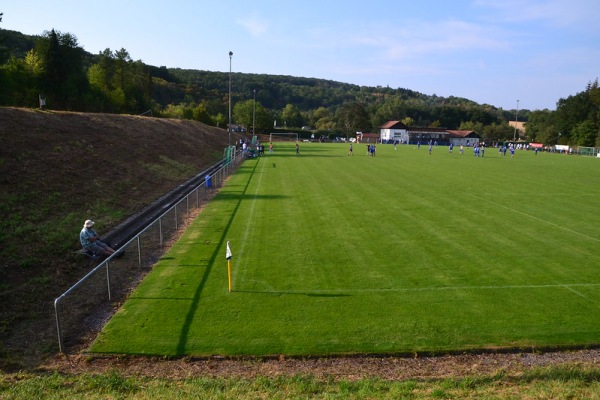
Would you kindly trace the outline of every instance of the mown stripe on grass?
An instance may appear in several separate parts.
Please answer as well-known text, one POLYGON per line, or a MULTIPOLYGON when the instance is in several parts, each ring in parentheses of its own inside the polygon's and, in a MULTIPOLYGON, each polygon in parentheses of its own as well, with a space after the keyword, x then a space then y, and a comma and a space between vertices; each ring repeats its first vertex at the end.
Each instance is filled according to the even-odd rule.
POLYGON ((293 147, 278 146, 275 154, 246 161, 173 248, 169 255, 153 270, 100 335, 93 351, 150 354, 230 355, 367 353, 533 346, 597 344, 600 321, 595 316, 600 298, 598 243, 469 195, 474 195, 594 237, 599 237, 600 217, 595 196, 566 196, 550 196, 555 193, 600 193, 600 186, 593 183, 597 164, 550 156, 534 158, 524 151, 515 159, 462 157, 437 151, 431 156, 408 147, 378 147, 378 157, 370 158, 359 152, 348 158, 346 145, 302 144, 301 157, 294 156, 293 147), (224 243, 230 239, 233 247, 234 291, 228 294, 224 243))
POLYGON ((475 195, 471 193, 466 194, 475 198, 492 204, 510 211, 547 224, 574 234, 579 235, 588 239, 595 241, 600 242, 600 238, 595 238, 554 223, 548 220, 540 218, 504 205, 498 203, 475 195))

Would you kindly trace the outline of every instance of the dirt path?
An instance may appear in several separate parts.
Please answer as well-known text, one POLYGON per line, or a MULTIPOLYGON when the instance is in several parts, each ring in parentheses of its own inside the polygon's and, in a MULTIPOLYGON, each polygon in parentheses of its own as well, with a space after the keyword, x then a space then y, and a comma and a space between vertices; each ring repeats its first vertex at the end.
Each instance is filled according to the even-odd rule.
POLYGON ((357 380, 364 378, 378 378, 388 380, 398 380, 493 375, 501 373, 513 376, 522 374, 529 369, 552 366, 575 367, 598 367, 600 363, 600 349, 564 352, 499 354, 459 355, 435 357, 402 358, 398 357, 366 357, 295 359, 240 359, 236 360, 219 358, 166 360, 161 358, 139 357, 91 357, 86 355, 68 356, 61 356, 51 360, 40 368, 45 371, 58 371, 69 374, 88 373, 103 373, 117 370, 122 374, 129 376, 157 377, 179 379, 198 376, 227 378, 232 377, 249 379, 261 376, 273 377, 282 376, 309 375, 321 379, 357 380))

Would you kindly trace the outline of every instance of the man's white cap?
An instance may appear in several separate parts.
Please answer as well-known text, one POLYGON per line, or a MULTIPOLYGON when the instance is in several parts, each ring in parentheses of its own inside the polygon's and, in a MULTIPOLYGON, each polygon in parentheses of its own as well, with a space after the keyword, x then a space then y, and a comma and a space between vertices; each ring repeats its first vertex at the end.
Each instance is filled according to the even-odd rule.
POLYGON ((84 227, 88 228, 93 226, 94 225, 94 221, 90 220, 86 220, 84 223, 84 227))

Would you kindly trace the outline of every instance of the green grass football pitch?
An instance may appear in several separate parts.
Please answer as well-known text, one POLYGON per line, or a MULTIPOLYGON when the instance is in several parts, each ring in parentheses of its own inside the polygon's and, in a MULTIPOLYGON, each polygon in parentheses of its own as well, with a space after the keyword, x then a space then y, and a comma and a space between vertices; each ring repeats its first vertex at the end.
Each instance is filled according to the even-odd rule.
POLYGON ((496 149, 487 149, 484 158, 475 158, 470 148, 462 155, 437 146, 430 156, 426 147, 379 145, 376 157, 367 157, 365 144, 354 145, 354 156, 347 156, 347 144, 301 143, 301 154, 297 157, 292 144, 276 144, 274 154, 247 160, 126 301, 94 342, 91 352, 164 355, 311 355, 432 352, 436 353, 484 349, 588 346, 600 343, 600 159, 595 158, 520 151, 513 157, 499 155, 496 149), (233 292, 229 293, 225 242, 229 241, 232 252, 232 278, 233 292))

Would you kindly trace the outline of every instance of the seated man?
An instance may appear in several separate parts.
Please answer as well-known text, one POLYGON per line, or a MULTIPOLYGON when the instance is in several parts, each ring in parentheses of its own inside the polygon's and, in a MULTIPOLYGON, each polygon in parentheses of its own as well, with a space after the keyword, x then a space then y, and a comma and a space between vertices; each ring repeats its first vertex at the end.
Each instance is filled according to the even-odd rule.
POLYGON ((101 241, 97 234, 92 227, 94 224, 94 222, 90 220, 86 220, 84 224, 83 228, 80 233, 80 242, 84 249, 90 251, 95 255, 104 256, 109 256, 115 253, 115 250, 110 247, 106 244, 101 241))

